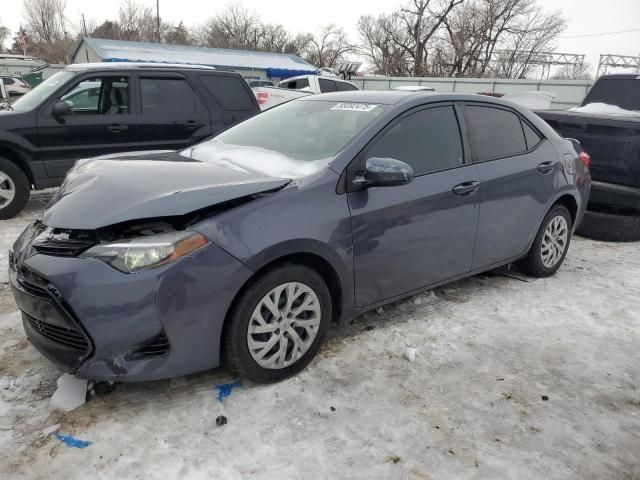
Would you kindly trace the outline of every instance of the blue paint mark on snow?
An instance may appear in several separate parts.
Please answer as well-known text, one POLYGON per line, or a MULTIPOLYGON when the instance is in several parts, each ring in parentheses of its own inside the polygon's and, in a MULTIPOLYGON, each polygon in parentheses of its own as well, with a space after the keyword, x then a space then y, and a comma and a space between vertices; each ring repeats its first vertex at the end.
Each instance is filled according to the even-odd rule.
POLYGON ((52 435, 57 439, 63 442, 68 446, 74 448, 78 448, 83 449, 87 447, 94 442, 81 440, 77 439, 70 435, 66 435, 55 433, 52 435))
POLYGON ((221 402, 227 397, 229 396, 234 388, 242 388, 242 384, 240 380, 231 383, 221 384, 215 385, 215 387, 218 391, 218 400, 221 402))

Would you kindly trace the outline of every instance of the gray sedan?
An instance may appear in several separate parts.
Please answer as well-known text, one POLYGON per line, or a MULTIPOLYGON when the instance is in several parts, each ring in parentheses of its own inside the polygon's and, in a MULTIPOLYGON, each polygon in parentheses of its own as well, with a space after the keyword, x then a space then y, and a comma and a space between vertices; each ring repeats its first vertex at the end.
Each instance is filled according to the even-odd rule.
POLYGON ((73 168, 41 219, 28 227, 16 242, 10 257, 10 279, 28 338, 47 358, 80 377, 99 380, 147 380, 182 375, 224 365, 242 377, 264 383, 281 380, 303 369, 316 356, 331 322, 344 322, 367 310, 436 286, 514 262, 527 273, 541 278, 555 273, 564 261, 574 229, 583 215, 590 188, 587 154, 575 143, 562 138, 532 112, 497 98, 469 95, 386 92, 342 92, 301 98, 255 116, 194 147, 178 152, 147 152, 81 161, 73 168))

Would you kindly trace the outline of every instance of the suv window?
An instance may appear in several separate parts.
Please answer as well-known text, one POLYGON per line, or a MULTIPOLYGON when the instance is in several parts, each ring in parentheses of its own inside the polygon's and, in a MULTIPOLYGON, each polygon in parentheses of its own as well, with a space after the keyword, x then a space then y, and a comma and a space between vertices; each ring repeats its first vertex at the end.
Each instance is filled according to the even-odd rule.
POLYGON ((333 92, 337 91, 336 82, 332 80, 322 79, 324 78, 318 78, 321 93, 332 92, 333 92))
POLYGON ((85 115, 107 114, 105 115, 124 114, 130 113, 129 81, 128 77, 108 77, 97 77, 85 79, 78 83, 69 91, 61 97, 61 100, 69 103, 74 114, 85 115))
POLYGON ((456 116, 452 106, 444 106, 424 109, 403 118, 382 135, 365 154, 365 159, 376 157, 388 157, 403 161, 412 167, 416 176, 432 172, 440 171, 463 165, 463 153, 460 132, 456 116))
POLYGON ((143 114, 170 114, 191 113, 200 111, 201 103, 192 88, 185 79, 169 78, 140 78, 140 86, 142 109, 143 114))
POLYGON ((470 125, 471 137, 478 161, 484 161, 516 155, 526 152, 527 147, 519 116, 512 112, 504 109, 487 106, 467 105, 466 110, 470 125))
POLYGON ((234 111, 244 111, 253 110, 254 107, 250 96, 244 87, 241 80, 233 77, 218 75, 200 75, 200 79, 210 93, 224 109, 234 111))
POLYGON ((302 78, 300 79, 299 79, 287 82, 283 82, 278 85, 282 88, 295 89, 301 89, 309 87, 309 82, 308 78, 302 78))
POLYGON ((13 79, 11 78, 4 78, 4 84, 7 85, 13 85, 15 83, 13 79))
POLYGON ((335 82, 337 87, 338 91, 348 91, 359 90, 356 86, 346 82, 335 82))

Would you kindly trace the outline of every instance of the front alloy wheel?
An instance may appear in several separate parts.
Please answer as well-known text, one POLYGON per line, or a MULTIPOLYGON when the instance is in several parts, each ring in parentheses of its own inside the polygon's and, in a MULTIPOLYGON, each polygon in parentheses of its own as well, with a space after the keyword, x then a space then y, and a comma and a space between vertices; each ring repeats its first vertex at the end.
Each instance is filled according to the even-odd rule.
POLYGON ((238 297, 225 323, 222 346, 225 364, 233 373, 258 383, 270 383, 282 380, 302 370, 318 352, 326 335, 331 318, 332 307, 330 293, 324 280, 318 272, 306 266, 287 263, 272 269, 251 282, 238 297))
POLYGON ((269 369, 280 369, 288 367, 296 362, 307 352, 317 336, 321 318, 321 309, 319 300, 315 292, 311 288, 304 284, 296 282, 290 282, 277 286, 264 296, 253 311, 247 332, 247 344, 252 357, 259 366, 269 369))

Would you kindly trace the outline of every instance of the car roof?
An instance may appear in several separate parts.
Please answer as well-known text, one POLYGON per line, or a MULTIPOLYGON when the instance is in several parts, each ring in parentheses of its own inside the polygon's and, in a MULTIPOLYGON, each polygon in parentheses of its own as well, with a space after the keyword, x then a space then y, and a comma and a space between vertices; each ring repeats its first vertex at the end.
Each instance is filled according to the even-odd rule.
POLYGON ((442 93, 426 91, 399 91, 395 90, 385 91, 360 90, 362 91, 354 91, 334 92, 307 96, 294 100, 297 101, 320 101, 351 102, 368 103, 386 105, 395 105, 403 103, 424 103, 424 99, 430 102, 455 101, 476 101, 501 105, 507 105, 513 108, 514 104, 498 98, 475 94, 447 93, 442 93))
POLYGON ((177 70, 175 69, 184 70, 216 70, 214 67, 201 65, 184 64, 162 63, 127 62, 101 62, 99 63, 89 63, 71 64, 65 67, 65 70, 70 71, 79 71, 98 70, 113 69, 124 70, 147 69, 156 69, 160 70, 164 69, 177 70))

